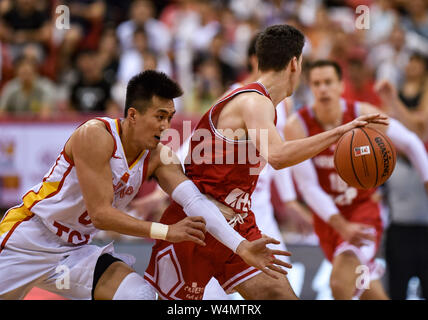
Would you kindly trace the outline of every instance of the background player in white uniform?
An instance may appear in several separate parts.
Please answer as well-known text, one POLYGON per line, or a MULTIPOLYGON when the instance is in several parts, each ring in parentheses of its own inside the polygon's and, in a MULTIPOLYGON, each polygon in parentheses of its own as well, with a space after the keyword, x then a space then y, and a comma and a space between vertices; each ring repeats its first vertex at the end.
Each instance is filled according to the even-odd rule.
POLYGON ((155 299, 155 293, 146 283, 128 264, 132 259, 115 257, 111 243, 103 248, 88 244, 99 229, 109 230, 128 235, 165 239, 170 242, 191 241, 204 246, 205 220, 195 215, 200 212, 208 214, 210 219, 224 226, 217 232, 213 232, 223 243, 256 267, 263 269, 272 266, 272 251, 264 247, 274 239, 250 242, 244 240, 227 224, 217 207, 198 192, 186 195, 193 205, 186 207, 185 212, 190 216, 171 226, 139 220, 122 211, 135 195, 146 176, 154 176, 165 191, 170 194, 182 183, 188 180, 177 163, 167 163, 160 157, 166 147, 159 143, 162 132, 168 128, 175 111, 173 99, 182 94, 180 87, 164 74, 153 71, 147 71, 134 77, 128 84, 126 98, 125 120, 102 118, 86 122, 73 133, 54 165, 44 178, 43 182, 24 195, 22 204, 9 210, 0 224, 0 299, 22 299, 32 287, 37 286, 72 299, 155 299), (67 273, 67 284, 58 284, 58 272, 67 273))

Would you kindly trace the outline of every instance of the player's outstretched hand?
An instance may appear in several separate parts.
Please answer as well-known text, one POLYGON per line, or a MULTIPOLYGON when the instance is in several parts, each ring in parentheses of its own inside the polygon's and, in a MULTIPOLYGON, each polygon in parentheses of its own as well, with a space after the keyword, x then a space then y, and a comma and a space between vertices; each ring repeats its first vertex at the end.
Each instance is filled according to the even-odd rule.
POLYGON ((380 113, 372 113, 374 114, 370 114, 362 115, 350 122, 344 125, 341 126, 344 130, 343 134, 344 133, 357 127, 363 127, 371 123, 374 124, 388 125, 389 124, 389 120, 388 116, 385 115, 380 113))
POLYGON ((204 241, 205 237, 206 227, 206 223, 203 217, 197 216, 199 217, 187 217, 172 225, 169 225, 167 235, 165 240, 174 243, 186 241, 190 241, 194 242, 199 245, 205 246, 206 245, 204 241))
POLYGON ((287 271, 280 267, 292 268, 292 265, 276 258, 274 255, 291 256, 290 252, 279 250, 273 250, 267 247, 268 244, 279 244, 279 241, 269 237, 265 236, 261 238, 250 242, 246 240, 241 242, 237 248, 236 253, 248 264, 262 271, 269 276, 275 279, 278 279, 278 273, 286 275, 287 271))

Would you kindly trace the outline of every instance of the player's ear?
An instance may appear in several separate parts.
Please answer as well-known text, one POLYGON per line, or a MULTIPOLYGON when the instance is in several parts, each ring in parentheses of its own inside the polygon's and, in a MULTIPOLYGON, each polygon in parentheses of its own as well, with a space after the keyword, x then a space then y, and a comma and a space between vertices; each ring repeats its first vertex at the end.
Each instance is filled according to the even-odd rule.
POLYGON ((298 68, 298 62, 299 62, 297 58, 298 57, 293 57, 290 62, 290 67, 291 72, 296 72, 298 68))
POLYGON ((127 118, 133 123, 135 123, 137 114, 137 110, 135 108, 131 107, 128 110, 127 118))

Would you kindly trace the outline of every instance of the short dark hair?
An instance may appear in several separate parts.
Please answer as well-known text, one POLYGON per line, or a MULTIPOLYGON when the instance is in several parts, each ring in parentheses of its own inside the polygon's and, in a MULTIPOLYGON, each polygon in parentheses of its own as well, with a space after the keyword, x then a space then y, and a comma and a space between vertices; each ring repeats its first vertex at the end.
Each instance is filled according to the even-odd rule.
POLYGON ((132 77, 128 83, 126 91, 125 110, 124 114, 126 118, 130 106, 144 113, 152 100, 153 96, 155 96, 166 99, 173 99, 182 95, 183 92, 179 85, 173 80, 168 77, 165 73, 152 70, 147 70, 132 77), (136 104, 137 101, 141 103, 136 104))
POLYGON ((252 56, 256 55, 256 43, 258 38, 260 34, 260 32, 256 34, 250 39, 250 41, 247 50, 247 68, 250 72, 254 71, 251 69, 253 69, 251 64, 250 59, 252 56))
POLYGON ((304 35, 297 29, 289 25, 284 24, 280 25, 274 25, 267 28, 261 33, 256 42, 256 53, 258 60, 258 66, 260 71, 268 71, 270 70, 279 71, 287 67, 288 63, 295 57, 299 58, 302 53, 302 51, 304 44, 304 35))
POLYGON ((342 80, 342 69, 339 64, 335 61, 331 60, 317 60, 309 64, 308 69, 308 80, 310 77, 310 73, 313 69, 318 68, 325 67, 329 67, 327 66, 333 67, 337 75, 339 80, 342 80))

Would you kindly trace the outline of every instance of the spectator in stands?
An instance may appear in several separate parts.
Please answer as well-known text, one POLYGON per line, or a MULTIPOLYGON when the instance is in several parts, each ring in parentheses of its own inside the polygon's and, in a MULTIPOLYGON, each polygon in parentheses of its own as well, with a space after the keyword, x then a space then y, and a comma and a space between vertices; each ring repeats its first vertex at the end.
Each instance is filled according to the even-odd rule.
POLYGON ((403 17, 402 22, 405 29, 411 32, 414 32, 424 38, 428 38, 428 3, 424 0, 414 0, 405 2, 405 8, 408 14, 403 17))
POLYGON ((148 52, 153 52, 157 57, 157 63, 156 69, 165 73, 171 75, 172 71, 172 67, 170 61, 166 55, 157 54, 151 50, 148 44, 148 39, 146 31, 143 27, 139 27, 134 30, 133 46, 132 48, 121 52, 118 73, 118 81, 119 81, 125 84, 129 81, 130 78, 139 72, 145 70, 144 65, 145 65, 144 58, 148 52))
POLYGON ((381 107, 381 102, 374 89, 374 85, 375 83, 372 71, 367 65, 364 60, 364 57, 359 56, 351 56, 347 62, 347 71, 346 79, 344 76, 345 89, 344 87, 343 97, 348 100, 355 101, 365 101, 375 106, 381 107))
POLYGON ((423 141, 428 142, 428 63, 427 58, 419 54, 415 53, 411 57, 405 68, 405 76, 404 81, 398 90, 399 92, 399 96, 405 108, 396 108, 392 111, 406 126, 417 134, 423 141))
POLYGON ((67 0, 63 3, 70 8, 71 30, 73 29, 78 31, 79 41, 80 46, 85 49, 96 49, 101 35, 104 21, 106 6, 103 0, 67 0))
POLYGON ((394 86, 398 86, 402 79, 404 68, 410 56, 410 50, 408 42, 406 40, 406 31, 397 23, 393 28, 386 42, 380 43, 371 48, 367 58, 368 66, 369 65, 376 70, 376 80, 388 79, 394 86))
POLYGON ((167 27, 160 21, 154 18, 154 7, 152 2, 148 0, 134 0, 130 7, 130 20, 123 22, 118 26, 117 31, 118 38, 120 39, 121 49, 124 50, 130 50, 133 46, 134 31, 138 28, 143 28, 146 30, 149 48, 159 54, 165 54, 169 51, 171 43, 171 36, 167 27))
POLYGON ((55 94, 55 85, 49 80, 38 75, 38 63, 33 59, 24 56, 17 59, 15 63, 16 77, 6 84, 2 92, 0 99, 0 115, 37 117, 45 119, 52 115, 54 110, 55 94))
POLYGON ((98 50, 97 49, 98 60, 99 60, 103 70, 103 75, 104 79, 112 85, 117 81, 117 76, 119 65, 120 50, 119 45, 118 39, 114 28, 107 28, 103 33, 100 40, 98 50))
POLYGON ((193 112, 202 114, 214 103, 216 99, 224 93, 225 88, 222 84, 222 73, 220 64, 213 57, 205 56, 200 60, 196 66, 195 78, 194 97, 193 106, 190 107, 193 112))
POLYGON ((76 62, 79 75, 77 83, 72 86, 70 95, 71 109, 83 113, 106 114, 110 116, 117 116, 118 108, 111 98, 111 84, 103 78, 102 66, 95 51, 86 50, 78 54, 76 62))
POLYGON ((13 60, 20 56, 23 48, 26 44, 31 43, 37 46, 41 56, 45 54, 46 47, 51 39, 51 30, 49 10, 45 7, 44 10, 38 9, 41 3, 34 0, 14 0, 7 11, 2 16, 0 22, 0 36, 3 41, 9 44, 10 54, 13 60))

